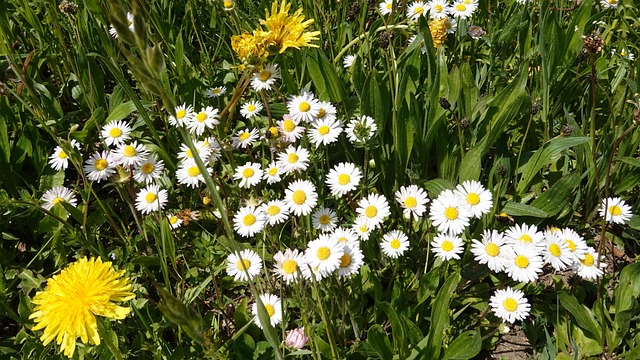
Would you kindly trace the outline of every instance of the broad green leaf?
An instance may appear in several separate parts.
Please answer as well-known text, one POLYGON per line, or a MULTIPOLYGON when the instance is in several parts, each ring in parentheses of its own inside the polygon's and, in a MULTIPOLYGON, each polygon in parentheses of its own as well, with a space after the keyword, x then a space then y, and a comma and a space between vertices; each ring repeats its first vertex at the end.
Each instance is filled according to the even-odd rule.
POLYGON ((555 216, 567 203, 573 196, 574 190, 579 186, 580 180, 580 176, 576 173, 571 173, 561 178, 546 191, 531 202, 531 206, 542 210, 548 214, 548 216, 555 216))
POLYGON ((323 53, 314 48, 307 51, 307 55, 305 58, 305 63, 311 79, 317 91, 317 95, 320 100, 329 101, 336 103, 340 103, 347 98, 346 90, 344 88, 343 82, 338 76, 333 66, 323 53))
POLYGON ((136 107, 133 101, 129 101, 116 106, 115 108, 108 116, 105 120, 105 124, 111 121, 118 121, 123 119, 128 116, 136 110, 136 107))
POLYGON ((602 335, 599 326, 595 320, 593 314, 572 295, 564 291, 558 293, 558 298, 563 308, 565 308, 573 316, 574 320, 579 327, 589 333, 593 339, 598 340, 600 339, 602 335))
POLYGON ((408 344, 406 333, 406 328, 403 322, 396 312, 394 308, 387 302, 381 302, 377 304, 388 316, 389 320, 391 324, 394 347, 398 352, 398 353, 402 358, 408 344))
POLYGON ((205 342, 205 339, 203 335, 204 325, 201 315, 193 308, 186 305, 179 299, 160 287, 156 287, 160 296, 162 301, 158 303, 158 308, 167 319, 173 323, 180 326, 191 338, 201 344, 205 342))
POLYGON ((478 331, 466 331, 459 335, 449 346, 446 351, 442 360, 464 360, 471 359, 478 355, 482 349, 482 342, 480 334, 478 331))
POLYGON ((508 215, 515 216, 524 216, 541 218, 545 218, 550 217, 548 213, 536 207, 530 205, 509 201, 503 206, 502 212, 506 212, 508 215))
POLYGON ((372 348, 377 352, 381 359, 393 359, 393 349, 390 342, 387 334, 381 326, 375 323, 367 332, 367 341, 372 348))

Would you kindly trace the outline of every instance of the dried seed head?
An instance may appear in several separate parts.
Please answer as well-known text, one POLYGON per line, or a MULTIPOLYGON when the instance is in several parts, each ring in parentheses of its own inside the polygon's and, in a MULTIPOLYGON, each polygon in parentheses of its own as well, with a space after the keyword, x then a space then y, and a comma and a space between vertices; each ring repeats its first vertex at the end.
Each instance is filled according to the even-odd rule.
POLYGON ((563 136, 567 137, 572 135, 573 130, 573 126, 569 125, 564 125, 562 129, 562 136, 563 136))
POLYGON ((460 120, 460 127, 462 130, 466 130, 469 126, 469 119, 465 117, 460 120))
POLYGON ((593 32, 589 35, 583 36, 583 47, 588 53, 595 54, 601 52, 603 44, 603 40, 597 32, 593 32))
POLYGON ((541 107, 541 106, 538 102, 534 102, 531 107, 530 111, 531 115, 535 115, 540 111, 541 107))
POLYGON ((378 39, 380 47, 384 49, 388 48, 388 47, 390 44, 390 40, 393 35, 393 31, 384 31, 379 35, 379 39, 378 39))
POLYGON ((451 109, 451 105, 449 101, 446 98, 442 97, 439 99, 439 103, 442 108, 446 110, 450 110, 451 109))
POLYGON ((503 164, 499 165, 497 169, 497 173, 500 177, 504 177, 507 173, 507 169, 503 164))
POLYGON ((75 3, 65 0, 63 0, 59 5, 59 9, 61 12, 65 14, 72 15, 76 14, 78 7, 75 3))

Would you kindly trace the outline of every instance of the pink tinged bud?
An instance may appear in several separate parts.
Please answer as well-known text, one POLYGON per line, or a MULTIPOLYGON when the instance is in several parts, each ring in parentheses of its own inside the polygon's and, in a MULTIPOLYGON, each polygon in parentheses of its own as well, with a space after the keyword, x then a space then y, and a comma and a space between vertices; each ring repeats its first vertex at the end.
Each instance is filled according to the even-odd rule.
POLYGON ((288 331, 285 341, 285 344, 289 347, 297 349, 301 349, 307 344, 308 339, 305 335, 303 326, 302 328, 297 328, 293 330, 288 331))

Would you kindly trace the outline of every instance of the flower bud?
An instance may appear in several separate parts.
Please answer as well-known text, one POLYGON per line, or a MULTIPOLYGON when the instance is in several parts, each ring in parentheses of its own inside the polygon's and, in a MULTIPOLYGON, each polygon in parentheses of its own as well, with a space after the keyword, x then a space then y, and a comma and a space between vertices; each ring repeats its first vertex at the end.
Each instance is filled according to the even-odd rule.
POLYGON ((298 349, 303 349, 306 344, 308 340, 304 332, 304 327, 300 328, 297 328, 293 330, 288 331, 286 336, 285 343, 288 347, 298 349))

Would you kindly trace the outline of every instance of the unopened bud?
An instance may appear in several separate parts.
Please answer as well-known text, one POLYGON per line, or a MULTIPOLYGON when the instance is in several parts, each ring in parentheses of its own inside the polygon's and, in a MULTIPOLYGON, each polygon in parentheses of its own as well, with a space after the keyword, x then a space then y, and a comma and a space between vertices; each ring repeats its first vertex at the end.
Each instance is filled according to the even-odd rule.
POLYGON ((296 349, 303 349, 306 344, 309 341, 304 332, 304 327, 288 331, 286 336, 285 343, 288 347, 296 349))

